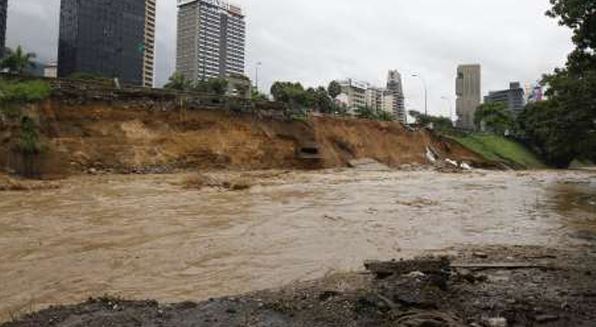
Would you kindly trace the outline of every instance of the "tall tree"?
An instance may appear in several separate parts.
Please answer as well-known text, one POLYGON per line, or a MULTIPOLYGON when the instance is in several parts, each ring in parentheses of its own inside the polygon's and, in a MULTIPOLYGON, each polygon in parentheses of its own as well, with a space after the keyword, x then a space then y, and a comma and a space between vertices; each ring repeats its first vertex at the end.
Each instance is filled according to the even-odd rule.
POLYGON ((569 27, 572 31, 575 48, 569 56, 565 67, 556 69, 553 74, 546 75, 542 82, 549 87, 546 93, 548 99, 546 103, 529 105, 519 117, 518 122, 523 135, 540 148, 544 155, 553 165, 563 168, 568 166, 573 159, 578 158, 596 160, 596 0, 550 0, 552 7, 547 13, 548 16, 558 19, 560 25, 569 27))
POLYGON ((335 99, 340 95, 342 91, 341 86, 337 81, 331 81, 327 89, 329 96, 333 99, 335 99))
POLYGON ((503 135, 507 131, 511 131, 514 127, 514 118, 512 114, 504 103, 496 102, 491 103, 485 103, 479 106, 475 112, 474 119, 474 123, 477 129, 481 129, 503 135))
POLYGON ((4 69, 8 69, 9 73, 17 74, 21 75, 25 73, 26 69, 30 68, 32 69, 36 67, 36 63, 32 60, 36 58, 36 54, 29 52, 30 53, 25 52, 21 46, 18 46, 14 51, 8 48, 7 49, 7 54, 0 64, 0 68, 4 69))
POLYGON ((309 106, 309 94, 305 91, 303 86, 299 83, 285 82, 275 82, 272 86, 270 91, 274 99, 279 102, 285 103, 293 109, 302 108, 309 106))

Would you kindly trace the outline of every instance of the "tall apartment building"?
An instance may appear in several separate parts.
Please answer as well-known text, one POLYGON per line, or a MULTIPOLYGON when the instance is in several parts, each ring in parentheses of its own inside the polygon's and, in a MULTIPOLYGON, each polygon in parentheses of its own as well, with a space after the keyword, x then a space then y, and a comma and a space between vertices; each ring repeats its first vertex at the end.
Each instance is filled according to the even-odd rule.
POLYGON ((401 75, 397 70, 389 70, 387 80, 387 85, 385 93, 385 103, 384 107, 387 109, 391 108, 394 116, 397 120, 405 124, 406 123, 405 100, 401 75))
POLYGON ((0 58, 4 57, 5 49, 6 45, 5 44, 6 38, 7 16, 7 10, 8 0, 0 0, 0 58))
POLYGON ((348 79, 336 81, 340 84, 342 92, 338 98, 343 104, 347 106, 349 113, 354 114, 357 109, 363 107, 367 107, 367 94, 368 84, 363 82, 357 81, 353 79, 348 79))
POLYGON ((504 103, 511 112, 517 115, 522 111, 525 105, 525 92, 520 83, 518 82, 511 82, 508 90, 492 91, 488 93, 490 94, 484 97, 484 103, 504 103))
POLYGON ((122 83, 149 87, 153 87, 154 71, 154 59, 156 15, 156 0, 61 0, 58 66, 58 77, 67 77, 74 73, 90 73, 112 78, 117 76, 122 83))
POLYGON ((456 90, 457 97, 456 102, 456 111, 458 118, 457 126, 460 128, 469 129, 474 129, 474 115, 477 108, 481 102, 481 66, 476 64, 472 65, 461 65, 457 67, 456 90))
POLYGON ((380 111, 384 110, 384 95, 385 89, 373 86, 369 86, 366 90, 365 94, 366 100, 366 105, 373 110, 380 111))
POLYGON ((210 78, 225 77, 231 74, 244 74, 245 54, 245 17, 242 12, 241 8, 220 0, 178 0, 177 62, 176 67, 178 72, 190 80, 206 80, 210 78))

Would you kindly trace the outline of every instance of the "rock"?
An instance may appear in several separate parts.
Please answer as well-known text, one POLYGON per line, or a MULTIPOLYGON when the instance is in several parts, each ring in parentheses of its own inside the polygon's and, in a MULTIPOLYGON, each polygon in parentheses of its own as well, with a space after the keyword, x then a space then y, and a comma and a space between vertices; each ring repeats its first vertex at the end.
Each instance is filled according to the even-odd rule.
POLYGON ((475 257, 484 259, 488 258, 488 255, 486 253, 482 252, 474 252, 473 255, 475 257))
POLYGON ((551 322, 559 320, 559 316, 554 315, 550 315, 544 314, 546 315, 539 315, 535 317, 535 321, 539 323, 544 323, 551 322))
POLYGON ((413 278, 422 278, 426 276, 427 275, 422 272, 418 271, 414 271, 405 275, 406 277, 413 278))
POLYGON ((325 291, 320 294, 319 295, 319 300, 321 301, 325 301, 331 298, 335 297, 339 295, 339 292, 333 291, 325 291))
POLYGON ((485 320, 485 325, 489 327, 508 327, 506 318, 502 317, 497 317, 495 318, 489 318, 485 320))
POLYGON ((449 159, 445 159, 445 163, 446 162, 451 165, 455 167, 458 167, 459 166, 457 162, 453 160, 449 159))

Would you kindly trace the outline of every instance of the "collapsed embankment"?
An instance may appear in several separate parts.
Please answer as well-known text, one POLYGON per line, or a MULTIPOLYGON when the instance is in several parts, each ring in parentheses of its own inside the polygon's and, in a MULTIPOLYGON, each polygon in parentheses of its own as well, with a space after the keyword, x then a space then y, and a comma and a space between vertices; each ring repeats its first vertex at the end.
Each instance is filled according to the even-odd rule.
POLYGON ((14 150, 22 135, 22 120, 3 117, 0 121, 0 168, 10 172, 38 176, 54 176, 92 171, 125 172, 165 172, 177 169, 282 169, 325 168, 344 166, 352 159, 371 158, 393 167, 409 164, 420 165, 427 163, 426 153, 428 148, 441 158, 448 158, 477 165, 490 165, 487 161, 455 142, 439 138, 425 130, 412 131, 395 122, 384 122, 326 117, 311 117, 307 119, 292 119, 263 115, 257 111, 245 112, 219 109, 201 109, 178 105, 161 106, 154 102, 65 99, 56 96, 41 102, 20 107, 17 117, 28 117, 33 120, 41 149, 38 153, 25 155, 14 150))

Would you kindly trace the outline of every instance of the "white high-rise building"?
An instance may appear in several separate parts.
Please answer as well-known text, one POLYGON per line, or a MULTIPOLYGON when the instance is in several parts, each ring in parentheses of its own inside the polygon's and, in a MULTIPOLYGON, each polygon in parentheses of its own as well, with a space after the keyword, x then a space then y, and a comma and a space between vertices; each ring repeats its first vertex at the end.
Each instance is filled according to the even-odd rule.
POLYGON ((189 80, 206 80, 210 78, 226 77, 232 74, 244 75, 245 53, 245 18, 241 8, 220 0, 178 0, 177 62, 176 67, 177 71, 189 80))
POLYGON ((384 100, 384 107, 387 111, 390 107, 392 109, 394 117, 399 121, 405 124, 406 123, 405 100, 401 75, 397 70, 391 70, 388 72, 387 85, 384 100))
POLYGON ((350 114, 354 114, 358 108, 367 107, 367 94, 368 84, 363 82, 358 81, 353 79, 337 80, 341 87, 341 93, 338 99, 347 107, 350 114))
POLYGON ((355 114, 357 109, 361 107, 368 107, 374 112, 379 113, 383 111, 388 113, 401 123, 406 123, 406 115, 404 101, 403 87, 400 72, 393 70, 388 72, 387 87, 385 88, 375 87, 368 83, 357 81, 353 79, 340 80, 336 81, 341 85, 342 93, 338 97, 338 101, 348 108, 349 114, 355 114))
POLYGON ((366 91, 366 103, 368 107, 375 111, 380 111, 384 110, 384 95, 385 89, 377 87, 371 86, 370 85, 366 91))

